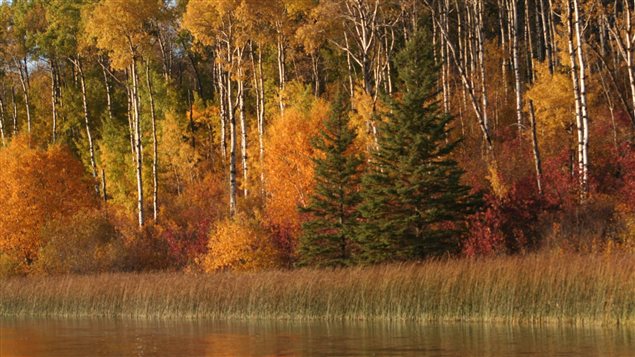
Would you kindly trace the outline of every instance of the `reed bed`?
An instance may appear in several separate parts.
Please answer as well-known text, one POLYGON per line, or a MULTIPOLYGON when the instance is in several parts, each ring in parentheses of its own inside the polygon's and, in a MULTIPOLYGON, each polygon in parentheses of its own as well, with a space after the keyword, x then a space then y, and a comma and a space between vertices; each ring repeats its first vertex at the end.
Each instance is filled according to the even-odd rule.
POLYGON ((302 270, 249 273, 219 273, 210 275, 175 273, 108 274, 89 276, 28 277, 0 280, 0 315, 28 317, 107 317, 143 319, 278 319, 464 321, 495 321, 540 323, 553 322, 588 324, 635 325, 635 255, 590 256, 532 255, 481 260, 446 260, 421 263, 328 270, 302 270))

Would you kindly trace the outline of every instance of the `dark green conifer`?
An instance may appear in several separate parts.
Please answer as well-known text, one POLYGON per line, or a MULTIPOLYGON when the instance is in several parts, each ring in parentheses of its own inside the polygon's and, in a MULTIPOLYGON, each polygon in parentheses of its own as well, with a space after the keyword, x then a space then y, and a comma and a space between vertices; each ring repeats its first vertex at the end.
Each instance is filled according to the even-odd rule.
POLYGON ((360 176, 361 167, 363 160, 361 156, 353 152, 353 145, 356 135, 349 125, 349 120, 343 99, 339 98, 335 103, 330 118, 325 122, 325 127, 312 143, 317 152, 321 153, 321 157, 314 160, 315 167, 316 187, 308 207, 301 210, 309 216, 309 220, 303 225, 303 233, 300 239, 300 247, 301 263, 306 265, 323 266, 344 266, 349 264, 352 248, 351 244, 358 215, 357 206, 361 200, 359 192, 360 176))
POLYGON ((454 251, 458 248, 465 217, 476 209, 479 200, 471 192, 471 188, 460 183, 463 172, 451 158, 452 151, 457 147, 458 141, 451 139, 449 126, 453 118, 441 113, 434 99, 435 95, 433 88, 435 81, 432 52, 424 35, 419 34, 405 49, 400 57, 401 100, 389 100, 390 110, 379 127, 378 150, 372 154, 371 163, 363 178, 362 189, 363 201, 360 207, 361 218, 357 238, 361 249, 355 259, 365 263, 376 263, 390 261, 415 260, 454 251))

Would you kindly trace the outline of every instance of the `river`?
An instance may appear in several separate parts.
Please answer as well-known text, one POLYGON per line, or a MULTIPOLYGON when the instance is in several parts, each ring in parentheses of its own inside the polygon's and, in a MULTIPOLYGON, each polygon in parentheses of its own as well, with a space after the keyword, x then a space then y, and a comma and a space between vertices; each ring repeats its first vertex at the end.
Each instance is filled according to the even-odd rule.
POLYGON ((517 326, 494 324, 460 324, 371 323, 258 321, 200 322, 133 321, 128 320, 60 320, 11 319, 0 317, 0 357, 151 356, 416 356, 635 356, 635 330, 618 328, 555 326, 517 326))

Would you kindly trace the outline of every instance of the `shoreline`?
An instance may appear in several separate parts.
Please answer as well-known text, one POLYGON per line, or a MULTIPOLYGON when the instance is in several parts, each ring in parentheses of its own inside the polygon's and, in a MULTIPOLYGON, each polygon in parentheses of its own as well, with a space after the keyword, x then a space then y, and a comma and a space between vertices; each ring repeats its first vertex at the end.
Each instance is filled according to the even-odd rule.
POLYGON ((229 320, 429 322, 635 326, 635 257, 631 255, 616 256, 542 255, 475 260, 459 259, 419 263, 323 270, 308 269, 246 273, 189 274, 181 273, 116 273, 82 276, 17 277, 0 280, 0 315, 4 318, 92 318, 150 320, 229 320))

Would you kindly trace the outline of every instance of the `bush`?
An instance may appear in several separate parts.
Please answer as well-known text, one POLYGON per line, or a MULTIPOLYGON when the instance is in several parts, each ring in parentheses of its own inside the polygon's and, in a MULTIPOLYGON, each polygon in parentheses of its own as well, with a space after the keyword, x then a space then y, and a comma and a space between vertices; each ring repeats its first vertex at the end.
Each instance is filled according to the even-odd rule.
POLYGON ((97 197, 94 190, 94 182, 87 177, 82 163, 74 157, 68 148, 56 145, 52 146, 45 150, 32 147, 29 143, 29 138, 19 136, 12 140, 10 145, 0 151, 0 251, 10 256, 12 260, 19 261, 25 271, 29 269, 31 264, 38 259, 38 252, 42 246, 39 236, 44 225, 53 220, 62 220, 82 210, 97 208, 97 197))
POLYGON ((213 229, 208 244, 208 252, 202 261, 203 269, 207 272, 212 272, 220 270, 254 270, 272 268, 276 266, 278 261, 277 254, 271 235, 262 228, 257 221, 241 214, 232 219, 230 218, 218 222, 213 229))
POLYGON ((20 261, 9 255, 0 252, 0 278, 8 277, 18 275, 23 273, 23 267, 20 263, 20 261))
POLYGON ((68 273, 81 274, 104 272, 119 270, 122 266, 124 251, 122 241, 114 227, 104 215, 97 211, 82 211, 71 217, 52 221, 45 226, 41 234, 42 247, 39 253, 39 257, 34 266, 34 271, 52 274, 64 274, 68 273))

